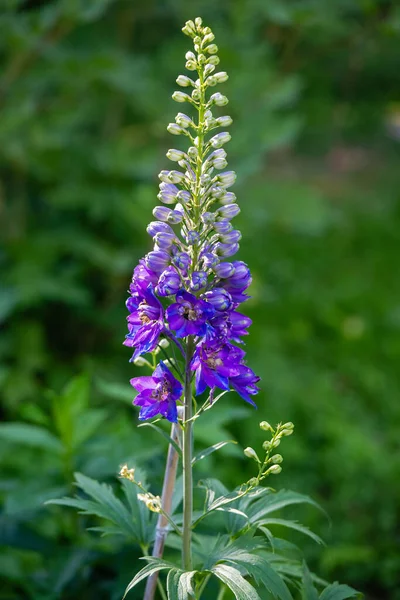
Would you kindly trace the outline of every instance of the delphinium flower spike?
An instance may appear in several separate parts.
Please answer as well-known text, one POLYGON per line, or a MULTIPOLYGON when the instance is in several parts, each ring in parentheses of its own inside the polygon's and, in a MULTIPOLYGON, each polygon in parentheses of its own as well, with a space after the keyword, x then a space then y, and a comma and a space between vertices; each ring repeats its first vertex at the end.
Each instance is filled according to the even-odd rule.
MULTIPOLYGON (((141 407, 139 418, 146 419, 161 415, 182 429, 184 492, 182 557, 185 570, 191 570, 192 484, 192 460, 193 394, 200 395, 209 390, 207 403, 211 406, 217 389, 224 391, 234 390, 247 402, 254 405, 252 396, 257 395, 259 378, 246 363, 242 337, 247 335, 251 320, 237 309, 248 299, 247 290, 251 282, 250 270, 245 263, 234 258, 238 251, 241 234, 231 223, 241 210, 231 189, 236 179, 236 173, 227 169, 227 154, 224 147, 232 137, 226 129, 232 122, 231 116, 214 114, 229 103, 227 97, 214 88, 228 80, 227 72, 216 70, 220 60, 212 31, 198 18, 185 24, 182 31, 193 40, 193 50, 186 52, 186 67, 190 75, 179 75, 176 82, 184 90, 175 91, 172 96, 175 101, 188 107, 188 114, 179 112, 167 129, 172 135, 186 139, 186 149, 169 149, 166 157, 174 163, 174 169, 161 171, 158 198, 161 204, 153 208, 154 219, 146 229, 155 244, 134 269, 127 306, 129 312, 126 345, 135 349, 131 360, 137 364, 143 364, 142 354, 150 352, 155 357, 161 342, 168 338, 174 355, 167 362, 153 363, 155 372, 150 376, 136 377, 130 382, 139 393, 133 403, 141 407)), ((155 577, 149 578, 145 600, 153 598, 155 577)), ((164 489, 170 475, 166 469, 164 489)))

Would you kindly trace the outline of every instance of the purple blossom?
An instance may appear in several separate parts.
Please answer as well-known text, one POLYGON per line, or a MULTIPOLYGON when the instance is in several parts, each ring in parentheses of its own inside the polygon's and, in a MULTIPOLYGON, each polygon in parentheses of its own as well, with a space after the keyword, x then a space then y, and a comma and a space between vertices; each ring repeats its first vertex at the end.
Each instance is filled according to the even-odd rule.
POLYGON ((149 419, 159 414, 166 418, 171 422, 177 423, 177 408, 176 403, 182 395, 183 388, 181 383, 175 378, 171 372, 161 360, 151 377, 147 376, 137 377, 130 380, 131 385, 139 392, 133 402, 134 405, 141 407, 139 418, 141 420, 149 419))
POLYGON ((166 317, 170 328, 176 332, 176 336, 180 338, 192 335, 201 336, 205 334, 206 330, 206 322, 214 315, 214 309, 212 305, 181 289, 176 295, 176 302, 167 308, 166 317))
POLYGON ((128 308, 131 312, 127 318, 129 331, 123 344, 129 347, 134 347, 135 351, 131 360, 133 360, 144 353, 152 351, 157 347, 159 337, 164 328, 163 308, 160 302, 155 295, 151 284, 148 288, 131 297, 127 304, 128 308))
POLYGON ((195 378, 196 394, 198 395, 204 392, 208 386, 210 389, 217 388, 225 390, 230 390, 229 378, 240 374, 239 366, 244 354, 240 349, 229 344, 215 345, 208 343, 203 343, 197 346, 194 356, 191 362, 191 370, 195 371, 195 378))
POLYGON ((256 384, 260 381, 260 377, 255 374, 250 367, 244 365, 240 365, 237 374, 229 378, 229 383, 242 398, 246 401, 254 406, 257 406, 250 396, 255 395, 259 392, 259 388, 256 384))

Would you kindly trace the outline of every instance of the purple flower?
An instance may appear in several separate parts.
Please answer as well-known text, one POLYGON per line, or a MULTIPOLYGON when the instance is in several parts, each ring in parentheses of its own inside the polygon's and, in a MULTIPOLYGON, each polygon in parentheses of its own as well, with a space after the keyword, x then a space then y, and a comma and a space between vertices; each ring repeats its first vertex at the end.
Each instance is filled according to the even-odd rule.
POLYGON ((232 299, 229 293, 225 290, 221 288, 216 288, 216 289, 209 291, 204 294, 204 298, 214 307, 216 311, 220 311, 220 312, 229 310, 232 306, 232 299))
POLYGON ((248 299, 248 296, 243 292, 248 288, 251 283, 252 279, 250 271, 246 263, 239 261, 234 261, 232 264, 234 268, 233 274, 227 277, 219 284, 230 293, 234 301, 238 303, 242 302, 248 299))
POLYGON ((214 315, 214 309, 212 305, 181 289, 176 295, 176 302, 167 308, 166 316, 170 329, 174 330, 178 338, 194 335, 201 336, 205 334, 206 330, 206 322, 214 315))
MULTIPOLYGON (((167 233, 175 235, 171 227, 167 223, 160 221, 153 221, 148 224, 146 231, 154 238, 156 234, 161 233, 167 233)), ((165 207, 160 207, 163 208, 165 207)))
POLYGON ((181 397, 183 389, 182 385, 172 374, 162 360, 151 376, 147 376, 137 377, 130 380, 131 385, 139 392, 133 402, 134 405, 141 407, 139 418, 141 420, 149 419, 159 414, 166 418, 171 422, 177 423, 177 409, 176 402, 181 397))
POLYGON ((248 334, 247 329, 252 323, 251 319, 245 315, 232 310, 230 311, 216 313, 214 317, 210 321, 210 326, 207 331, 207 339, 212 343, 218 342, 223 343, 230 341, 237 343, 242 343, 241 336, 248 334))
POLYGON ((198 395, 204 392, 208 386, 211 390, 216 387, 225 390, 230 390, 229 378, 240 374, 239 366, 244 354, 240 349, 229 344, 219 345, 215 345, 207 343, 198 345, 191 363, 191 370, 195 371, 195 376, 196 394, 198 395))
POLYGON ((129 347, 134 347, 135 351, 131 359, 131 361, 144 353, 153 351, 157 346, 159 337, 164 328, 163 312, 163 308, 160 302, 155 296, 151 284, 148 289, 144 290, 130 301, 128 308, 132 312, 127 318, 129 332, 123 344, 129 347))
POLYGON ((191 260, 190 255, 184 252, 180 252, 175 255, 173 259, 173 263, 182 271, 186 271, 191 263, 191 260))
POLYGON ((223 278, 223 279, 231 277, 234 273, 235 269, 233 264, 228 262, 223 262, 219 264, 214 268, 214 271, 219 278, 223 278))
POLYGON ((207 284, 207 275, 208 274, 203 271, 194 271, 191 277, 191 281, 190 286, 193 291, 198 291, 205 287, 207 284))
POLYGON ((259 392, 259 388, 256 384, 260 381, 260 377, 259 377, 253 372, 251 368, 245 365, 240 365, 237 374, 229 378, 229 383, 237 392, 243 399, 254 406, 256 406, 255 402, 250 398, 251 395, 255 395, 259 392))
POLYGON ((160 276, 156 290, 157 293, 161 296, 167 296, 175 294, 178 292, 181 286, 181 279, 177 271, 173 266, 169 266, 163 272, 160 276))
POLYGON ((179 190, 173 183, 169 183, 161 182, 159 188, 160 186, 160 191, 158 195, 158 199, 166 204, 173 204, 176 202, 176 198, 179 190))
POLYGON ((219 243, 219 242, 215 245, 214 249, 218 256, 227 257, 233 256, 239 249, 239 244, 237 243, 219 243))
POLYGON ((150 283, 155 284, 157 283, 158 277, 156 273, 151 269, 147 267, 143 259, 139 263, 135 268, 133 272, 132 282, 130 285, 130 291, 133 295, 138 292, 138 290, 146 289, 150 283))
POLYGON ((236 216, 240 213, 240 209, 238 205, 233 203, 231 204, 227 204, 218 209, 218 211, 219 215, 226 219, 230 220, 236 216))
POLYGON ((169 264, 171 260, 170 255, 166 251, 162 250, 156 250, 148 253, 145 257, 145 263, 147 267, 156 273, 160 274, 169 264))

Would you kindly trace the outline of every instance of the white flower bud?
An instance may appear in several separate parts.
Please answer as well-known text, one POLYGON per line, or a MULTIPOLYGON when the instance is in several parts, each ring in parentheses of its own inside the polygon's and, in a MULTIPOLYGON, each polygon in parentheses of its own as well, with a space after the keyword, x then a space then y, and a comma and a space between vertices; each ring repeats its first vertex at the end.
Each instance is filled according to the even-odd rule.
POLYGON ((283 459, 282 455, 278 454, 276 454, 272 456, 270 460, 273 464, 279 464, 283 462, 283 459))
POLYGON ((291 422, 286 422, 288 423, 284 423, 282 427, 285 429, 294 429, 294 424, 291 422))
POLYGON ((210 100, 211 104, 214 104, 218 106, 225 106, 228 102, 228 101, 227 97, 218 92, 217 92, 210 97, 210 100))
POLYGON ((158 345, 162 348, 167 348, 170 344, 169 340, 165 338, 164 338, 160 340, 158 345))
POLYGON ((279 435, 284 436, 289 436, 293 434, 293 429, 282 429, 279 433, 279 435))
POLYGON ((205 81, 205 85, 211 87, 215 86, 218 83, 216 78, 214 78, 216 77, 212 75, 208 77, 207 78, 205 81))
POLYGON ((215 39, 215 35, 211 32, 204 36, 203 40, 203 44, 207 44, 211 42, 215 39))
POLYGON ((231 125, 233 121, 231 117, 229 116, 223 116, 216 119, 216 124, 219 126, 226 127, 231 125))
POLYGON ((266 474, 278 474, 282 471, 282 467, 278 464, 276 464, 272 466, 266 471, 266 474))
POLYGON ((194 124, 192 120, 188 116, 183 113, 178 113, 175 119, 177 124, 183 128, 187 128, 190 126, 194 126, 194 124))
POLYGON ((200 100, 201 95, 199 90, 198 89, 194 89, 191 95, 193 100, 197 101, 200 100))
POLYGON ((249 458, 251 458, 257 462, 260 462, 260 460, 257 455, 257 454, 253 448, 249 447, 248 447, 244 449, 244 455, 249 458))
POLYGON ((173 123, 170 123, 167 127, 167 131, 172 134, 175 135, 185 134, 185 130, 182 127, 177 124, 173 123))
POLYGON ((229 78, 227 73, 225 72, 219 72, 214 75, 215 79, 216 79, 217 83, 223 83, 227 81, 228 79, 229 78))
POLYGON ((189 36, 193 37, 194 36, 196 32, 195 26, 194 22, 190 20, 186 22, 184 27, 182 29, 183 33, 184 33, 189 36))
POLYGON ((167 158, 168 158, 173 161, 176 162, 180 161, 185 158, 185 153, 182 151, 175 149, 169 149, 167 153, 166 154, 167 158))
POLYGON ((195 24, 198 31, 201 28, 202 24, 202 19, 201 17, 197 17, 195 20, 195 24))
POLYGON ((210 145, 214 148, 218 148, 222 147, 225 143, 229 142, 231 138, 230 134, 227 132, 222 132, 218 134, 217 134, 210 139, 209 141, 210 145))
POLYGON ((218 50, 218 48, 216 44, 211 44, 205 48, 205 51, 209 53, 210 54, 217 54, 218 50))
POLYGON ((191 51, 188 51, 185 55, 186 60, 190 60, 196 62, 196 58, 195 54, 191 51))
POLYGON ((135 366, 141 367, 146 365, 147 363, 146 359, 142 358, 144 357, 138 356, 140 357, 135 358, 133 362, 135 366))
POLYGON ((191 85, 194 85, 192 80, 188 77, 184 75, 179 75, 176 80, 176 83, 182 87, 187 87, 191 85))
POLYGON ((212 73, 215 70, 215 66, 211 64, 207 64, 204 69, 204 74, 206 77, 212 73))
POLYGON ((185 63, 185 65, 186 69, 190 71, 195 71, 197 67, 197 63, 194 61, 190 60, 185 63))
POLYGON ((262 430, 265 431, 269 431, 273 432, 274 431, 271 425, 266 421, 262 421, 259 425, 262 430))
POLYGON ((206 63, 206 56, 202 53, 198 55, 198 62, 201 66, 202 65, 206 63))
POLYGON ((177 102, 181 103, 185 102, 190 101, 190 96, 180 91, 175 91, 172 95, 172 99, 176 101, 177 102))
POLYGON ((218 56, 216 55, 211 55, 207 60, 207 64, 215 65, 215 66, 219 64, 220 62, 220 60, 218 56))

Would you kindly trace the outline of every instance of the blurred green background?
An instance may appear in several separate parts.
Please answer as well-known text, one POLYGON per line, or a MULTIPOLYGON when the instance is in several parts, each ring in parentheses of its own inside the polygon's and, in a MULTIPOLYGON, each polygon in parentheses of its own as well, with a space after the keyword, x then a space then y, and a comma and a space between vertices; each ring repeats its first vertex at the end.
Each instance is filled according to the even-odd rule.
MULTIPOLYGON (((399 276, 400 226, 399 166, 400 120, 400 5, 394 0, 124 0, 0 0, 0 204, 1 226, 0 367, 1 402, 0 451, 2 513, 0 517, 0 599, 117 599, 138 566, 139 551, 118 540, 84 532, 85 521, 67 509, 43 506, 44 501, 70 492, 73 471, 113 483, 120 464, 127 461, 148 468, 159 491, 166 446, 147 428, 139 429, 128 380, 140 371, 127 362, 131 352, 124 347, 126 291, 134 264, 151 247, 145 228, 157 199, 158 171, 167 167, 166 150, 181 141, 168 135, 165 127, 179 109, 170 98, 191 42, 179 31, 187 19, 200 15, 216 34, 223 68, 231 77, 221 90, 229 96, 233 139, 227 148, 231 167, 238 172, 237 194, 243 211, 236 222, 243 232, 241 256, 254 270, 253 297, 245 308, 255 322, 248 344, 249 362, 263 377, 257 412, 232 394, 224 398, 195 430, 199 447, 234 437, 244 446, 262 443, 258 421, 293 420, 296 434, 284 444, 284 472, 273 484, 306 493, 318 500, 333 519, 331 527, 312 512, 306 520, 329 544, 321 551, 308 542, 303 545, 312 567, 329 580, 340 579, 365 592, 367 600, 400 599, 400 399, 400 280, 399 276)), ((231 487, 252 475, 250 463, 228 447, 205 461, 197 476, 213 473, 231 487)))

